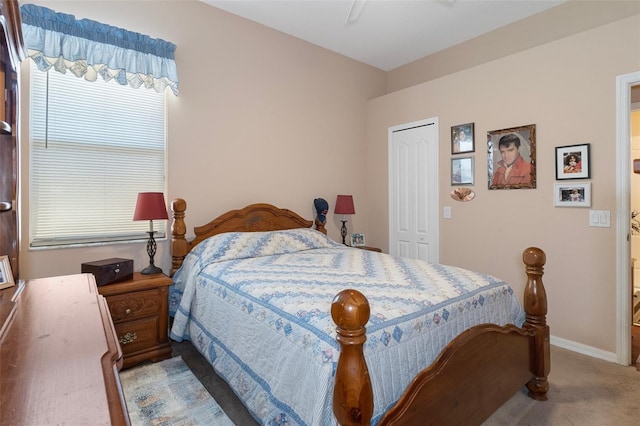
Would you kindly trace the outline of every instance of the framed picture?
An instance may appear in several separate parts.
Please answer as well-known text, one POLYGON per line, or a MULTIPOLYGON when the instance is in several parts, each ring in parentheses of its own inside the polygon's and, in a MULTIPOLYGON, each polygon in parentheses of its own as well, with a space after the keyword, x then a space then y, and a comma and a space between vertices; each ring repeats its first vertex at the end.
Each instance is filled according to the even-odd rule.
POLYGON ((535 124, 492 131, 487 132, 488 164, 488 183, 489 189, 511 189, 536 188, 536 151, 535 124))
POLYGON ((554 206, 571 207, 591 207, 591 182, 586 183, 554 183, 554 206))
POLYGON ((366 246, 365 245, 365 235, 360 233, 355 233, 351 234, 351 246, 356 247, 366 246))
POLYGON ((590 144, 586 144, 576 145, 556 147, 556 180, 571 179, 585 179, 590 178, 590 144))
POLYGON ((9 261, 9 257, 6 255, 0 257, 0 289, 7 288, 16 285, 13 278, 13 274, 11 270, 11 266, 9 261))
POLYGON ((451 150, 452 154, 465 153, 474 152, 474 123, 468 123, 451 127, 451 150))
POLYGON ((452 158, 451 163, 451 185, 472 185, 474 182, 474 157, 463 157, 461 158, 452 158))

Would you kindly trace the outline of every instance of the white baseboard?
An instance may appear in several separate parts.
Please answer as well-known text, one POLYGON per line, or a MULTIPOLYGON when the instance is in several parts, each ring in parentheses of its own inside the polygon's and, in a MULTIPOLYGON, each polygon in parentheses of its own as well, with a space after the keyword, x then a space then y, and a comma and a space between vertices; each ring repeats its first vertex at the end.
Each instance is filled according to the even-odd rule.
POLYGON ((550 336, 550 343, 555 346, 573 351, 585 355, 614 363, 617 363, 617 354, 612 352, 606 351, 590 346, 575 342, 555 336, 550 336))

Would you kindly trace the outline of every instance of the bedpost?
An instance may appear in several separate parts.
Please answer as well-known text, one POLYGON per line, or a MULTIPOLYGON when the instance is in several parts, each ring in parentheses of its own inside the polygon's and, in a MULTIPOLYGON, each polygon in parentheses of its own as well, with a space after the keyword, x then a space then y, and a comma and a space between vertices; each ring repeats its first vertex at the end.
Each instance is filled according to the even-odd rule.
POLYGON ((316 230, 326 235, 327 233, 326 227, 324 222, 322 222, 316 218, 315 220, 316 230))
POLYGON ((550 368, 550 353, 549 328, 546 322, 547 306, 547 295, 542 281, 543 269, 546 259, 546 255, 540 248, 530 247, 523 252, 523 260, 526 266, 527 280, 524 297, 524 307, 526 314, 526 319, 523 327, 532 330, 535 336, 533 345, 532 372, 535 377, 531 379, 527 385, 530 397, 539 400, 546 400, 549 387, 547 379, 550 368))
POLYGON ((337 326, 337 339, 341 349, 336 371, 333 399, 333 411, 338 423, 344 426, 369 425, 373 414, 373 396, 372 387, 363 351, 363 345, 366 340, 366 330, 365 326, 369 319, 370 309, 368 301, 363 294, 355 290, 347 289, 337 294, 332 303, 331 310, 332 317, 337 326))
POLYGON ((186 232, 186 226, 184 220, 186 208, 186 200, 178 198, 171 202, 172 215, 173 219, 171 227, 172 236, 171 239, 171 246, 172 262, 171 277, 182 264, 184 258, 188 251, 187 247, 186 232))

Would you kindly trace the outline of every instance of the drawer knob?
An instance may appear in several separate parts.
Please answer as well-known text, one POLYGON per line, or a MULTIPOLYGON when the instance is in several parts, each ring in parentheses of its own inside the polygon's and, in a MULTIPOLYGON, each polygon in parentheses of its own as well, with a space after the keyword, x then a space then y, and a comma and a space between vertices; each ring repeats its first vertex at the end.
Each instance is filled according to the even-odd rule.
POLYGON ((131 309, 129 308, 128 307, 125 311, 126 314, 130 314, 131 313, 131 309))
POLYGON ((137 334, 128 332, 119 338, 119 342, 123 345, 125 345, 134 342, 136 339, 137 341, 137 334))

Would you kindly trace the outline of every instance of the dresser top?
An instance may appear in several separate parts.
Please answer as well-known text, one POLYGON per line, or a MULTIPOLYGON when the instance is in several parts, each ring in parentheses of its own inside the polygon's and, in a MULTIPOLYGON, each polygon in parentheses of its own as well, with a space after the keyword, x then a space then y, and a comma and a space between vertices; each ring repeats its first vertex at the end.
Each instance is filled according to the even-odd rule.
POLYGON ((0 405, 0 423, 16 425, 51 424, 127 424, 129 420, 117 373, 117 364, 121 362, 122 354, 116 341, 112 323, 104 297, 99 294, 93 277, 90 273, 30 280, 26 282, 0 336, 0 377, 2 382, 0 405))

